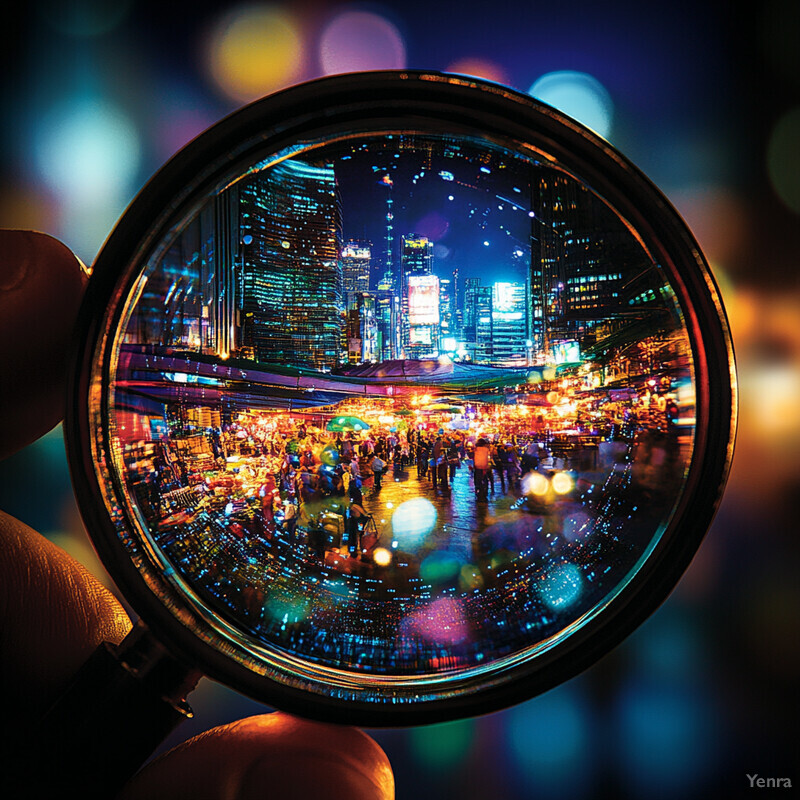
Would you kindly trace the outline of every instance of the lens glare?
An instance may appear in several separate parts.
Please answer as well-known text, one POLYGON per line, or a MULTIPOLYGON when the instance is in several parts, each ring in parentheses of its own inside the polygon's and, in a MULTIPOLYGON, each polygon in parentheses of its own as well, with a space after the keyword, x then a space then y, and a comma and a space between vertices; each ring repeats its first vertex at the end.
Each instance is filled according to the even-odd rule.
POLYGON ((104 401, 113 456, 104 474, 118 485, 120 528, 143 554, 143 572, 159 566, 176 596, 204 615, 253 667, 284 683, 371 702, 408 702, 503 678, 507 668, 539 657, 587 624, 631 582, 658 543, 676 508, 692 456, 695 433, 693 358, 683 313, 670 282, 642 239, 607 201, 564 167, 505 141, 414 131, 377 131, 318 140, 238 166, 218 190, 201 200, 147 255, 131 286, 113 342, 111 384, 104 401))

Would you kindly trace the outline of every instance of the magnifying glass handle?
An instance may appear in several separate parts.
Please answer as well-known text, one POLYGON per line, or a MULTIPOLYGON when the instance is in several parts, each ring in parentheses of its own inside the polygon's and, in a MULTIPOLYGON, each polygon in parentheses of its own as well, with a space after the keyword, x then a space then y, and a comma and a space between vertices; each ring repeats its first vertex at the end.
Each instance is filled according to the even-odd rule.
POLYGON ((178 724, 193 715, 186 698, 202 674, 182 664, 163 647, 142 623, 138 623, 119 645, 102 643, 78 672, 70 685, 35 727, 19 749, 20 757, 12 764, 15 793, 7 796, 25 798, 56 797, 66 789, 73 789, 82 798, 112 798, 178 724))

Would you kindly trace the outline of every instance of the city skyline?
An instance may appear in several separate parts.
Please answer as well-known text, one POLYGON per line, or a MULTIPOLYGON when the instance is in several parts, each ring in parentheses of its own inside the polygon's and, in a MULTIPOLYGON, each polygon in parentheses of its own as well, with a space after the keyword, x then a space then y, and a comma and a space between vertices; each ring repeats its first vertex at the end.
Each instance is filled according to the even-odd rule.
POLYGON ((521 367, 580 360, 581 354, 634 324, 654 331, 676 324, 680 313, 658 267, 615 215, 584 186, 555 167, 524 160, 497 147, 426 136, 385 136, 317 150, 251 171, 213 198, 155 263, 137 313, 140 340, 220 357, 310 367, 326 372, 364 363, 441 357, 499 367, 521 367), (501 249, 503 268, 493 269, 501 249))

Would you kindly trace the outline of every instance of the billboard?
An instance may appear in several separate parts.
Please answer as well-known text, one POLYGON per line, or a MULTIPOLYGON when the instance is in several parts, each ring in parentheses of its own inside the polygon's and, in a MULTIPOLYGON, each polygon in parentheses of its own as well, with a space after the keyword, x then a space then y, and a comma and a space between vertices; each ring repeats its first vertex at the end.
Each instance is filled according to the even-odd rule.
POLYGON ((433 345, 432 327, 428 326, 413 326, 410 328, 409 339, 410 344, 415 345, 433 345))
POLYGON ((423 275, 415 276, 408 276, 408 321, 411 326, 426 325, 438 325, 440 319, 439 308, 439 278, 434 275, 423 275))
POLYGON ((552 345, 553 363, 557 365, 569 363, 577 363, 581 361, 580 345, 577 341, 571 340, 556 342, 552 345))
POLYGON ((349 244, 342 249, 341 256, 343 258, 363 260, 371 260, 371 251, 369 247, 349 244))

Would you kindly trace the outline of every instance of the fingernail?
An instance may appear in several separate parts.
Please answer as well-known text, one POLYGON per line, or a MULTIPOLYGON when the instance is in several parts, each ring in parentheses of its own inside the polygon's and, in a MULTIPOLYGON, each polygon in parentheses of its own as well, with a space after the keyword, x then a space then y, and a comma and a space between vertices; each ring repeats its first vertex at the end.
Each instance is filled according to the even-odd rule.
POLYGON ((28 272, 31 261, 31 253, 32 249, 30 245, 31 234, 25 231, 9 230, 0 230, 0 290, 7 291, 14 289, 22 283, 28 272))
POLYGON ((389 770, 384 774, 375 775, 361 769, 347 759, 337 760, 332 758, 329 752, 310 752, 294 754, 287 759, 280 770, 276 770, 274 759, 256 762, 243 777, 237 800, 294 800, 298 798, 324 798, 328 800, 392 800, 394 796, 394 783, 389 770))

